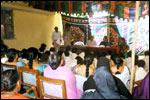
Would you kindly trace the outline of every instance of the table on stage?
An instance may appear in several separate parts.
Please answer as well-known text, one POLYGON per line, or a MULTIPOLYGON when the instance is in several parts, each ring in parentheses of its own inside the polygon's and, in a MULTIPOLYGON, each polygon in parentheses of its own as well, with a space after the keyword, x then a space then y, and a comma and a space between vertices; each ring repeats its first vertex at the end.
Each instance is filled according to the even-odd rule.
MULTIPOLYGON (((120 53, 120 48, 116 46, 108 47, 92 46, 81 46, 77 45, 75 46, 71 46, 71 48, 75 47, 81 50, 82 51, 83 51, 87 50, 92 52, 97 51, 99 52, 110 51, 113 53, 120 53)), ((65 46, 61 46, 60 49, 65 50, 65 46)))

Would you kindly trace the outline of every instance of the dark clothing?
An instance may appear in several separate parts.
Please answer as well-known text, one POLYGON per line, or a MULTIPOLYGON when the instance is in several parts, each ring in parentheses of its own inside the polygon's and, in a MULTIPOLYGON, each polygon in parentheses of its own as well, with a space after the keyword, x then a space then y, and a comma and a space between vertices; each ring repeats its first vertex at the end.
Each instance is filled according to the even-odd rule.
POLYGON ((98 58, 98 65, 94 77, 94 79, 90 77, 88 78, 91 78, 87 80, 85 85, 86 85, 84 89, 85 90, 93 88, 97 90, 93 92, 92 91, 90 92, 85 93, 85 91, 82 95, 81 99, 126 99, 128 98, 122 95, 120 95, 119 90, 116 84, 116 80, 115 82, 114 78, 109 69, 109 60, 107 58, 103 57, 102 56, 99 60, 98 58), (95 86, 89 86, 91 85, 97 85, 95 86), (86 84, 89 83, 89 85, 86 84), (106 66, 103 65, 108 65, 106 66), (100 63, 101 61, 101 65, 100 63), (90 83, 89 81, 90 79, 90 83), (108 64, 105 64, 106 63, 108 64), (91 82, 92 81, 94 82, 91 82))
POLYGON ((84 92, 85 91, 91 89, 97 89, 94 79, 93 80, 94 75, 92 75, 88 77, 90 78, 86 79, 88 80, 84 82, 83 87, 84 92))
POLYGON ((114 81, 113 77, 110 72, 108 68, 104 66, 99 68, 98 68, 95 73, 95 80, 94 80, 97 87, 97 90, 93 92, 83 93, 81 99, 120 99, 127 98, 120 95, 117 87, 115 83, 115 79, 114 81))
POLYGON ((112 44, 113 43, 109 42, 102 41, 99 45, 99 46, 102 45, 107 46, 111 46, 112 44))
POLYGON ((120 79, 114 76, 113 75, 114 78, 119 91, 120 95, 126 96, 128 99, 132 99, 132 96, 129 91, 124 84, 120 79))

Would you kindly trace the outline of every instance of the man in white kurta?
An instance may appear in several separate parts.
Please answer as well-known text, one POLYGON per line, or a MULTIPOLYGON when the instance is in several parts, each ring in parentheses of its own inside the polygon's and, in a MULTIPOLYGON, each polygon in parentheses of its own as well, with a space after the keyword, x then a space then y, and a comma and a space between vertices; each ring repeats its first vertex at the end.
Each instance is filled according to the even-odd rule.
POLYGON ((58 27, 55 27, 55 30, 52 34, 52 44, 53 44, 56 51, 58 50, 62 41, 61 38, 61 33, 62 32, 58 31, 58 27))
POLYGON ((87 41, 87 45, 90 46, 96 46, 96 41, 94 40, 94 36, 92 36, 91 35, 90 40, 87 41))

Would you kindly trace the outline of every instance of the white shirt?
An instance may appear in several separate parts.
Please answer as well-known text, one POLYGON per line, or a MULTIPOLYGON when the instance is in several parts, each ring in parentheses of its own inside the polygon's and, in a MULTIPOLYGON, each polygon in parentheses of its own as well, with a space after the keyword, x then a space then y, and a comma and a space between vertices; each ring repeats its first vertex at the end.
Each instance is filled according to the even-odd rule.
POLYGON ((60 44, 61 36, 61 32, 59 30, 58 32, 54 31, 52 34, 52 41, 53 43, 55 39, 57 43, 60 44))
POLYGON ((147 72, 143 69, 145 68, 140 67, 138 68, 137 69, 135 75, 135 82, 139 80, 145 79, 144 78, 147 74, 147 72))
POLYGON ((92 46, 96 46, 96 41, 94 39, 93 41, 89 40, 87 41, 87 45, 92 46))
POLYGON ((115 74, 115 76, 121 80, 127 88, 128 90, 129 88, 129 82, 130 78, 129 71, 127 67, 128 66, 124 66, 124 69, 122 73, 120 74, 115 74))
POLYGON ((81 41, 78 41, 73 44, 75 45, 83 45, 85 44, 81 41))

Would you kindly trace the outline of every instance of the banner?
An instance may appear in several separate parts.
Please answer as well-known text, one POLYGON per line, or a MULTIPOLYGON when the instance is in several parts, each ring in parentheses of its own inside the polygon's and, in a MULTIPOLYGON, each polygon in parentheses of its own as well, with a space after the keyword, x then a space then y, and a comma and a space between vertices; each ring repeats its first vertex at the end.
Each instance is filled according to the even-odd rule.
MULTIPOLYGON (((63 25, 68 24, 71 26, 72 34, 72 40, 76 41, 78 37, 82 37, 82 41, 86 44, 87 40, 91 38, 88 38, 92 35, 94 36, 94 40, 98 43, 96 44, 99 45, 101 41, 102 41, 104 36, 108 36, 107 35, 108 28, 110 31, 110 40, 113 44, 114 45, 118 45, 119 41, 121 37, 125 38, 126 43, 129 45, 131 51, 132 49, 132 39, 134 31, 134 23, 136 23, 131 21, 129 22, 122 19, 123 20, 121 20, 116 17, 110 17, 110 27, 108 27, 108 24, 107 17, 93 18, 79 18, 66 16, 62 15, 63 25)), ((149 50, 149 17, 144 18, 146 19, 140 19, 139 22, 138 34, 136 43, 136 47, 135 49, 137 54, 142 53, 143 53, 147 50, 149 50)))

